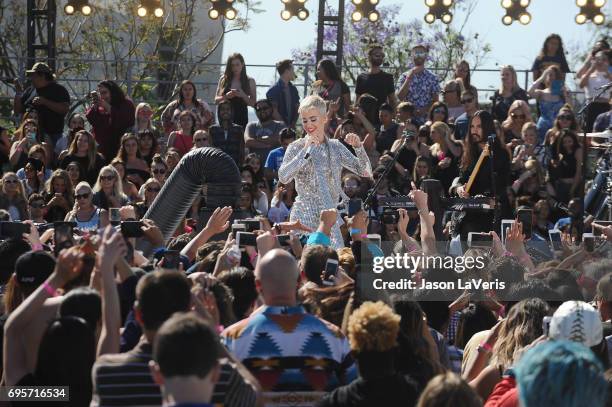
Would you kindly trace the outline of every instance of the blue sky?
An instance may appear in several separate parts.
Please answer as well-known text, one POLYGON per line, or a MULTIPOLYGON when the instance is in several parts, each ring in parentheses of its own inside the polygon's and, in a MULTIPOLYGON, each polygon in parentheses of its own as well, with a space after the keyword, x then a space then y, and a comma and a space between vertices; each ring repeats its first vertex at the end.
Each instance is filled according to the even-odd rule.
MULTIPOLYGON (((574 0, 532 0, 529 10, 532 16, 532 22, 525 26, 516 22, 508 27, 502 24, 501 19, 504 13, 499 0, 477 0, 478 4, 466 27, 465 33, 477 33, 492 45, 492 52, 482 68, 494 68, 499 64, 512 64, 518 69, 529 69, 546 36, 553 32, 560 33, 565 43, 590 47, 593 36, 591 24, 579 25, 573 21, 578 9, 574 0)), ((271 64, 278 60, 289 57, 292 49, 303 47, 316 41, 316 17, 318 6, 318 0, 308 0, 306 4, 311 16, 305 21, 300 21, 293 17, 288 23, 280 19, 281 0, 262 0, 263 7, 266 11, 251 18, 252 28, 247 32, 233 32, 226 37, 223 52, 224 58, 233 52, 241 52, 248 64, 271 64)), ((380 0, 380 4, 404 4, 398 21, 408 21, 416 17, 422 19, 428 10, 423 0, 380 0)), ((258 84, 270 84, 274 79, 273 69, 250 67, 248 73, 255 78, 258 84)), ((498 74, 494 73, 479 73, 473 80, 479 88, 488 88, 497 85, 498 74)), ((605 5, 607 18, 611 18, 612 0, 605 5)), ((464 21, 464 16, 459 15, 455 17, 454 24, 464 21)), ((576 88, 571 78, 568 84, 571 88, 576 88)), ((332 0, 329 4, 337 4, 336 0, 332 0)), ((571 66, 575 70, 579 67, 571 66)))

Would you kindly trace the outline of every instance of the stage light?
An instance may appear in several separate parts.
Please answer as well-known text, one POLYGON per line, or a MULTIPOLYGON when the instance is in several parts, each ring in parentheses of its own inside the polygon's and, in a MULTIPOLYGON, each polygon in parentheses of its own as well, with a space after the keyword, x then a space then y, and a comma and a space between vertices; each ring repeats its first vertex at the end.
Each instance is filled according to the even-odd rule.
POLYGON ((159 18, 163 16, 164 12, 163 7, 160 0, 141 0, 137 10, 137 13, 139 17, 143 18, 149 15, 159 18))
POLYGON ((445 24, 449 24, 452 20, 453 16, 450 10, 453 6, 453 0, 425 0, 425 5, 429 8, 428 13, 423 17, 428 24, 432 24, 438 19, 445 24))
POLYGON ((376 9, 376 6, 379 2, 379 0, 351 0, 355 8, 351 16, 352 22, 357 22, 361 21, 365 17, 371 22, 376 22, 380 19, 380 15, 376 9))
POLYGON ((580 9, 578 13, 575 18, 576 23, 580 24, 584 24, 589 20, 595 24, 600 25, 604 24, 605 20, 605 15, 603 14, 601 9, 607 4, 607 0, 576 0, 576 4, 580 9))
POLYGON ((92 13, 93 9, 89 3, 89 0, 68 0, 67 4, 65 5, 64 10, 65 14, 70 15, 74 15, 78 10, 83 16, 88 16, 92 13))
POLYGON ((530 3, 530 0, 502 0, 501 5, 505 9, 506 13, 502 18, 503 25, 511 25, 515 21, 519 21, 521 24, 526 25, 530 23, 532 19, 531 14, 526 10, 530 3))
POLYGON ((309 13, 305 6, 306 0, 280 0, 284 5, 284 10, 281 11, 281 18, 286 21, 290 20, 295 15, 299 20, 303 21, 309 17, 309 13))
POLYGON ((233 0, 211 0, 211 7, 209 10, 208 14, 211 19, 217 19, 223 17, 229 20, 235 19, 237 15, 236 9, 232 6, 233 0))

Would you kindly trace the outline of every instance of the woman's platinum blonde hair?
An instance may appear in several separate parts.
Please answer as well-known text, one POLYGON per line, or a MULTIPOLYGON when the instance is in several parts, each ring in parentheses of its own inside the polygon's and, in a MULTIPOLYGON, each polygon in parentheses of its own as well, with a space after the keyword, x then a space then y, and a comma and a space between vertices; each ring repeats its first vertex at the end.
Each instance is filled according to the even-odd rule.
POLYGON ((305 111, 311 109, 318 109, 321 115, 325 115, 327 111, 327 105, 324 99, 317 95, 311 95, 302 100, 299 107, 298 112, 301 115, 305 111))

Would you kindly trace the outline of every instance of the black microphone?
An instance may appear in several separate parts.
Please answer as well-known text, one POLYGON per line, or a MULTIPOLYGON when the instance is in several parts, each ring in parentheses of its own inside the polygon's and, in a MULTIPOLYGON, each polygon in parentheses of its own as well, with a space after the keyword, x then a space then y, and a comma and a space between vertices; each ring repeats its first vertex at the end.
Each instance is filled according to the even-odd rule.
POLYGON ((312 149, 312 144, 311 144, 307 147, 306 154, 304 155, 304 159, 306 159, 310 158, 311 153, 312 149))

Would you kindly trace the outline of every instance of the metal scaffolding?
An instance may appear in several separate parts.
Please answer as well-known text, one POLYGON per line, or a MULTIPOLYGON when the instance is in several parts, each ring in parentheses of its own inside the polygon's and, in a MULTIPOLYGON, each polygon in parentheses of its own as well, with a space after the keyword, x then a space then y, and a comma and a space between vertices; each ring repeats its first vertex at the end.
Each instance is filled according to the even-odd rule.
POLYGON ((45 61, 54 72, 55 70, 56 60, 56 4, 55 0, 27 0, 27 66, 28 70, 36 61, 45 61))
POLYGON ((345 0, 338 0, 338 5, 336 14, 326 14, 326 0, 319 0, 318 24, 317 31, 317 47, 316 56, 317 62, 326 56, 335 57, 336 64, 339 70, 342 68, 343 52, 344 15, 345 11, 345 0), (325 44, 324 37, 325 26, 337 27, 336 43, 329 44, 325 44))

